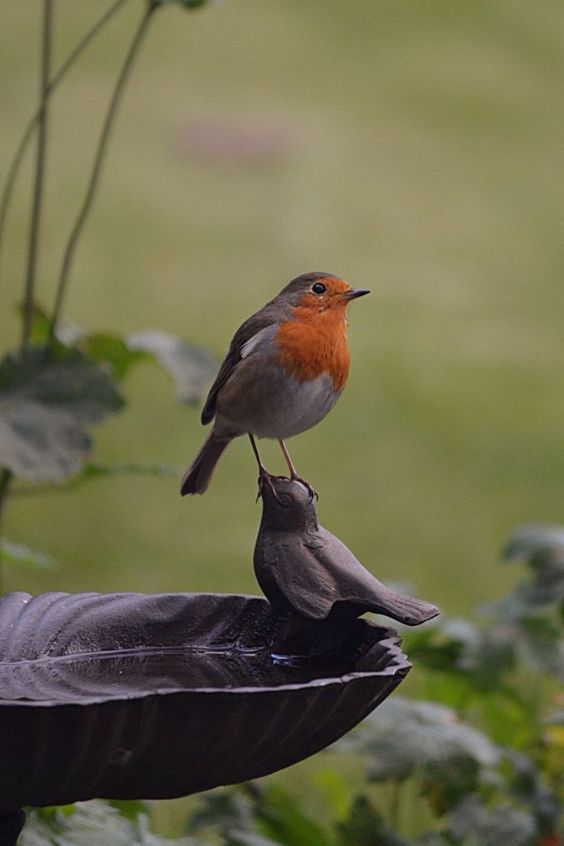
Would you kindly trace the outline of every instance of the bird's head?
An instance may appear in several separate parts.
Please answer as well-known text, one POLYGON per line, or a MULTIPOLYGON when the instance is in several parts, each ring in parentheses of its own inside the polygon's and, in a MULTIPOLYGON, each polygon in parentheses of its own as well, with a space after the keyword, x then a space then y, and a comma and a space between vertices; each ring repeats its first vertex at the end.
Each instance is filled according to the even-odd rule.
POLYGON ((279 297, 294 307, 315 314, 330 311, 336 311, 344 313, 350 302, 355 299, 370 293, 368 289, 354 289, 347 282, 332 274, 321 272, 310 272, 302 275, 293 280, 280 292, 279 297))
POLYGON ((316 506, 310 490, 297 480, 275 477, 270 477, 267 481, 263 480, 261 487, 261 496, 263 504, 262 526, 267 529, 288 531, 311 530, 315 531, 318 527, 316 506))

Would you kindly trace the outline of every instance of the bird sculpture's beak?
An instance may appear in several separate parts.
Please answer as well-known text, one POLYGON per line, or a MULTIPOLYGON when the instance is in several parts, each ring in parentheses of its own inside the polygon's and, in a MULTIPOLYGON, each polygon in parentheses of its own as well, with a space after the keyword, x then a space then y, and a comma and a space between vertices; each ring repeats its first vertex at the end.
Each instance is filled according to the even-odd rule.
POLYGON ((351 289, 343 294, 343 297, 348 300, 357 299, 355 298, 361 297, 370 293, 370 290, 366 289, 351 289))

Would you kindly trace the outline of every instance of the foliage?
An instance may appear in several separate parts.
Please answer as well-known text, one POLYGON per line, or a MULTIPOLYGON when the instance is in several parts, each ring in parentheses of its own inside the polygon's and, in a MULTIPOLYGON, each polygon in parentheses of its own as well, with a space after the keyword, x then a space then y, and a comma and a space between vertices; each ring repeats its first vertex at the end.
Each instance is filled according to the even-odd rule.
MULTIPOLYGON (((326 768, 317 782, 322 794, 323 816, 313 815, 296 796, 281 787, 274 779, 204 793, 186 824, 186 837, 170 841, 149 832, 147 805, 137 802, 103 803, 98 801, 61 809, 32 811, 21 846, 63 846, 107 842, 159 846, 170 843, 182 846, 430 846, 496 846, 504 842, 517 846, 559 846, 563 837, 564 747, 562 701, 551 676, 555 669, 550 661, 536 660, 516 643, 506 643, 497 629, 506 625, 505 615, 495 617, 490 606, 490 626, 482 630, 473 622, 460 620, 436 622, 406 636, 409 652, 432 689, 434 681, 440 698, 449 701, 464 693, 464 701, 456 708, 444 702, 409 699, 395 695, 380 706, 360 727, 336 744, 332 753, 358 756, 365 769, 365 782, 355 790, 336 769, 326 768), (535 682, 530 692, 523 683, 522 667, 535 682), (489 648, 495 670, 487 668, 489 648), (541 685, 546 689, 541 703, 537 694, 541 685)), ((525 550, 529 576, 496 607, 511 607, 511 596, 531 595, 539 584, 538 544, 525 550)), ((543 603, 535 603, 536 614, 556 614, 556 619, 564 620, 558 582, 552 578, 553 593, 542 580, 543 603)), ((558 556, 562 538, 550 529, 541 534, 543 556, 558 556)), ((530 616, 528 607, 514 618, 530 616)))
POLYGON ((189 837, 173 840, 159 836, 150 831, 146 809, 139 803, 131 803, 132 814, 128 814, 123 804, 121 809, 100 800, 96 800, 60 809, 39 809, 30 811, 19 842, 23 846, 100 846, 105 843, 114 846, 207 846, 203 842, 189 837))
POLYGON ((485 630, 469 620, 436 621, 406 635, 406 650, 440 702, 407 699, 396 695, 382 704, 359 728, 335 745, 336 752, 360 755, 367 776, 364 788, 348 796, 345 810, 331 791, 324 792, 325 826, 306 814, 298 801, 272 782, 266 786, 246 785, 205 795, 188 829, 193 833, 215 831, 226 846, 258 846, 318 844, 329 846, 496 846, 504 842, 525 846, 558 846, 563 833, 564 767, 564 740, 562 711, 551 711, 554 701, 561 702, 553 677, 559 670, 551 658, 556 644, 550 639, 536 643, 540 652, 535 658, 524 640, 531 630, 512 627, 533 618, 541 629, 545 618, 560 620, 558 647, 562 647, 562 598, 552 563, 562 554, 562 531, 535 529, 535 544, 528 529, 517 530, 508 547, 515 550, 514 538, 527 539, 527 546, 517 548, 526 557, 530 576, 496 607, 512 610, 509 631, 505 614, 496 615, 494 605, 487 610, 492 622, 485 630), (523 683, 523 666, 534 680, 530 691, 523 683), (417 797, 408 819, 405 809, 414 790, 417 797), (421 820, 426 817, 434 822, 429 831, 421 830, 421 820), (523 596, 533 596, 534 618, 523 596), (539 703, 539 689, 546 691, 539 703))

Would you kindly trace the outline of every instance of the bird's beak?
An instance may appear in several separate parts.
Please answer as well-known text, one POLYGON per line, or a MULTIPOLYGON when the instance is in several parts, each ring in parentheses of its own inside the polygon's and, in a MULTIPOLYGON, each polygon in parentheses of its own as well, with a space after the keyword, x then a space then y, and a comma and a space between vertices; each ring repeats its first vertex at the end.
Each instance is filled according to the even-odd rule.
POLYGON ((366 289, 352 289, 346 292, 342 295, 347 300, 352 300, 361 297, 370 293, 370 290, 366 289))

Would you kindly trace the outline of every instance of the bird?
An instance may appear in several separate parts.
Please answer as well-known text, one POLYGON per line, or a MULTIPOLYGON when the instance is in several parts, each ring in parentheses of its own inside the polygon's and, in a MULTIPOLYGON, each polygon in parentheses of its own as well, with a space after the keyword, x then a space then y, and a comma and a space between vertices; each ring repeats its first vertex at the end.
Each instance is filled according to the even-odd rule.
POLYGON ((418 625, 436 616, 440 612, 437 607, 427 602, 398 592, 385 585, 364 567, 343 542, 319 524, 315 502, 310 498, 306 487, 296 480, 273 478, 271 485, 265 487, 262 497, 263 505, 262 517, 254 552, 254 568, 259 586, 279 616, 288 616, 317 621, 332 619, 355 618, 369 610, 384 615, 407 625, 418 625))
POLYGON ((333 273, 309 272, 296 277, 262 308, 246 320, 236 332, 209 392, 201 414, 201 422, 205 425, 213 421, 212 431, 182 478, 180 494, 203 494, 209 486, 215 468, 225 449, 234 438, 248 434, 259 469, 259 489, 272 478, 262 462, 255 438, 265 438, 278 440, 292 480, 302 480, 312 496, 313 488, 298 475, 284 441, 317 425, 333 407, 342 393, 348 376, 350 360, 347 332, 347 307, 352 301, 369 293, 368 289, 356 289, 333 273))

